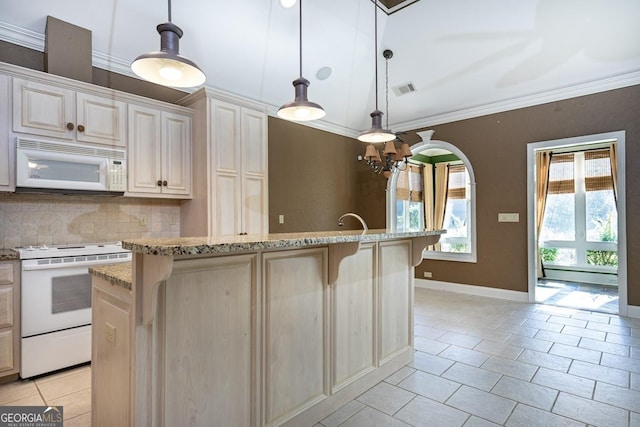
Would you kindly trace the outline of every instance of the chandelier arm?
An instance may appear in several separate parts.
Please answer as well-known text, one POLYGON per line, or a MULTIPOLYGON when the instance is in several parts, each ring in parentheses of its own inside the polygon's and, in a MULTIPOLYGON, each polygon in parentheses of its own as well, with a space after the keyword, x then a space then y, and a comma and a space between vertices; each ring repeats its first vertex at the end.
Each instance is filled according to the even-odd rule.
POLYGON ((168 22, 172 22, 171 9, 171 0, 168 0, 168 22))

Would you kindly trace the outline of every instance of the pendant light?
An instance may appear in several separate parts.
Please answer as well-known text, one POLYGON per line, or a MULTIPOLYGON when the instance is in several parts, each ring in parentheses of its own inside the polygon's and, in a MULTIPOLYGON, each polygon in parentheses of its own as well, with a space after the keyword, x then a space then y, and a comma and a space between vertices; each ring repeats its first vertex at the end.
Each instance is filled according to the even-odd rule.
POLYGON ((177 26, 171 22, 171 0, 168 0, 168 22, 157 25, 157 30, 161 37, 161 50, 157 52, 150 52, 138 56, 131 65, 132 71, 141 78, 154 83, 165 86, 187 88, 201 85, 206 81, 206 76, 195 63, 179 54, 179 40, 184 32, 177 26))
POLYGON ((372 127, 358 136, 359 141, 371 143, 378 143, 396 140, 396 135, 388 129, 382 129, 382 117, 383 113, 378 109, 378 78, 377 55, 378 48, 377 45, 377 19, 378 11, 377 0, 374 0, 374 9, 375 13, 374 18, 374 49, 375 71, 375 110, 370 114, 372 121, 372 127))
POLYGON ((307 89, 310 82, 302 76, 302 0, 299 0, 299 78, 293 81, 293 85, 295 89, 295 100, 281 106, 277 113, 278 116, 284 119, 294 121, 309 121, 319 119, 325 116, 325 110, 318 104, 308 101, 307 94, 307 89))

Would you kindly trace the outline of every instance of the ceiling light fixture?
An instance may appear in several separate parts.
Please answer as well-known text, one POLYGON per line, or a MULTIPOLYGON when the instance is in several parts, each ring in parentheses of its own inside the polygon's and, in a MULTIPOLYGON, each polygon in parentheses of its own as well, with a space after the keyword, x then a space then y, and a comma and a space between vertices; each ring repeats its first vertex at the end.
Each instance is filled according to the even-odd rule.
POLYGON ((357 140, 370 143, 378 143, 396 140, 396 135, 388 129, 382 129, 382 117, 383 113, 378 109, 378 78, 377 55, 378 50, 377 43, 377 21, 378 9, 377 0, 374 0, 374 49, 375 71, 375 80, 374 84, 375 88, 375 110, 370 114, 372 121, 372 127, 359 135, 357 140))
MULTIPOLYGON (((388 179, 395 170, 401 171, 406 169, 408 164, 408 160, 412 155, 409 145, 396 136, 398 135, 393 133, 394 139, 385 143, 382 153, 384 157, 381 157, 378 151, 372 143, 367 145, 364 156, 358 156, 358 160, 365 160, 374 172, 379 174, 381 173, 388 179), (395 140, 400 141, 400 147, 396 149, 395 140)), ((389 92, 388 87, 388 60, 393 57, 393 52, 387 49, 382 52, 385 59, 385 97, 387 117, 386 127, 388 128, 389 106, 388 96, 389 92)))
POLYGON ((302 76, 302 0, 299 0, 299 78, 293 81, 293 85, 295 89, 295 100, 281 106, 277 113, 278 116, 284 119, 295 121, 309 121, 319 119, 325 116, 325 110, 318 104, 308 101, 307 90, 310 82, 302 76))
POLYGON ((206 76, 195 63, 179 54, 179 40, 184 32, 177 26, 171 22, 171 0, 168 0, 168 22, 157 25, 157 30, 161 37, 161 50, 157 52, 150 52, 138 56, 131 65, 132 71, 141 78, 154 83, 165 86, 187 88, 201 85, 206 81, 206 76))
POLYGON ((296 2, 296 0, 280 0, 280 3, 282 7, 286 8, 290 8, 294 6, 296 2))

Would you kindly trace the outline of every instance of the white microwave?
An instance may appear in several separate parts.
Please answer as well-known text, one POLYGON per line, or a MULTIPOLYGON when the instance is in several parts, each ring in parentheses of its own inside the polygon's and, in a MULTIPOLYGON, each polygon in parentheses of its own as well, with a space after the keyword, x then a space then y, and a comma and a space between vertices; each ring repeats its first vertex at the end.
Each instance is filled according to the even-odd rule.
POLYGON ((89 146, 51 141, 32 140, 19 137, 16 140, 16 192, 55 192, 68 194, 79 193, 86 193, 110 195, 122 195, 126 189, 126 150, 117 148, 89 146))

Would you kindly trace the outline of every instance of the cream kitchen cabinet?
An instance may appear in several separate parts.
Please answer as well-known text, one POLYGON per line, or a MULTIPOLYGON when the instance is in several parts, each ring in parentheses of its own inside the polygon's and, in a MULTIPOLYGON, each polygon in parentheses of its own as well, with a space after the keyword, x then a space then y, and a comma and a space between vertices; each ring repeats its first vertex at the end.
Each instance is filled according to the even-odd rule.
POLYGON ((205 177, 194 188, 193 200, 182 205, 181 215, 181 231, 184 236, 207 235, 219 237, 246 234, 268 234, 268 202, 267 117, 264 107, 242 100, 230 99, 203 89, 182 100, 184 104, 194 108, 194 138, 205 143, 194 147, 194 176, 205 177))
POLYGON ((4 261, 0 263, 0 377, 16 374, 19 372, 20 348, 20 285, 19 280, 20 274, 19 263, 16 261, 4 261))
POLYGON ((60 86, 18 78, 13 78, 13 131, 23 133, 59 138, 81 142, 94 143, 115 146, 126 146, 126 119, 127 103, 111 97, 85 93, 77 91, 70 87, 60 86))
POLYGON ((10 97, 10 78, 0 74, 0 191, 14 191, 14 174, 13 170, 14 166, 14 148, 9 133, 8 124, 10 121, 10 110, 11 106, 10 97))
POLYGON ((143 197, 190 198, 192 190, 191 158, 191 117, 186 113, 176 113, 135 105, 129 105, 128 154, 128 195, 143 197))

